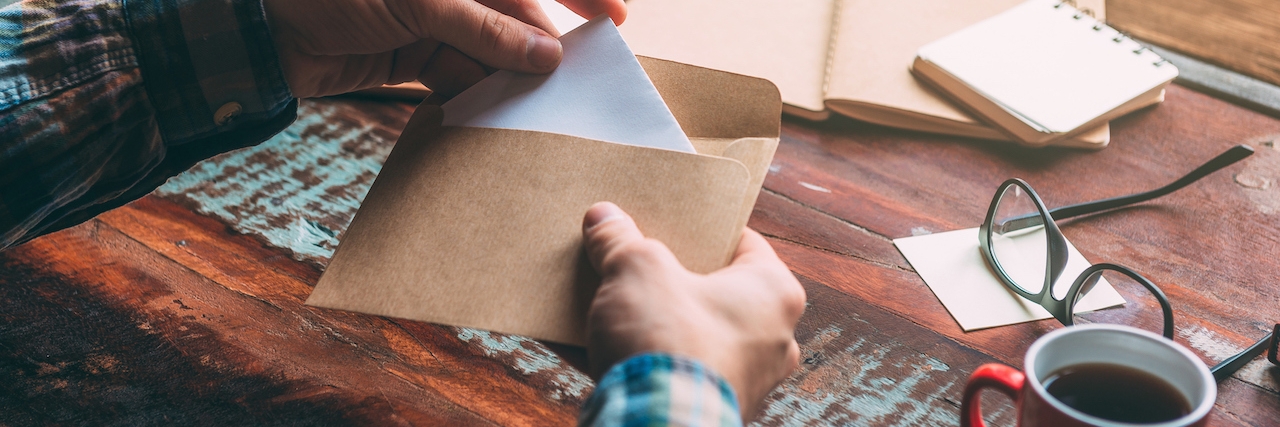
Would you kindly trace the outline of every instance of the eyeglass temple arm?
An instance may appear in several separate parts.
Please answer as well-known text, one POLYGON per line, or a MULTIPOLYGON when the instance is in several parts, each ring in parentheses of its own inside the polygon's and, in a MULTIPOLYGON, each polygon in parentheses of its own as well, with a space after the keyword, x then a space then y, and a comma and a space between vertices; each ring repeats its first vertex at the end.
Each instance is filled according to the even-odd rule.
POLYGON ((1273 340, 1274 332, 1264 337, 1245 350, 1224 360, 1211 368, 1210 371, 1216 382, 1220 382, 1228 378, 1245 365, 1260 354, 1275 346, 1275 341, 1273 340))
POLYGON ((1163 187, 1146 192, 1061 207, 1050 210, 1050 216, 1056 220, 1094 213, 1150 200, 1166 195, 1182 188, 1216 171, 1241 160, 1253 154, 1254 150, 1246 145, 1237 145, 1179 179, 1163 187))
MULTIPOLYGON (((1246 145, 1238 145, 1228 150, 1179 179, 1163 187, 1146 192, 1060 207, 1049 211, 1050 215, 1055 221, 1117 208, 1154 199, 1173 192, 1186 186, 1208 175, 1247 157, 1253 154, 1254 150, 1246 145)), ((1006 220, 998 225, 1003 232, 1008 232, 1042 224, 1037 214, 1033 214, 1006 220)))

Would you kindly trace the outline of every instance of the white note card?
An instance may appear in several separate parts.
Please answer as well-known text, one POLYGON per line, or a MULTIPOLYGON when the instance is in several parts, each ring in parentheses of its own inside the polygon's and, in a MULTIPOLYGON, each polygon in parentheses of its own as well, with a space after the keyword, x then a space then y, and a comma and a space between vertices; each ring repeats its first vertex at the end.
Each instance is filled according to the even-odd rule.
MULTIPOLYGON (((895 239, 895 245, 959 324, 964 332, 1043 319, 1052 317, 1044 308, 1008 290, 987 265, 979 249, 978 228, 961 230, 895 239)), ((1125 300, 1110 284, 1102 280, 1077 303, 1076 312, 1090 311, 1124 304, 1125 300)), ((1058 284, 1054 288, 1056 294, 1063 294, 1078 275, 1091 265, 1068 241, 1068 262, 1058 284)))
POLYGON ((547 75, 537 75, 499 70, 443 105, 444 125, 512 129, 557 133, 610 142, 689 152, 696 152, 654 86, 608 16, 600 16, 560 37, 565 52, 560 67, 547 75))

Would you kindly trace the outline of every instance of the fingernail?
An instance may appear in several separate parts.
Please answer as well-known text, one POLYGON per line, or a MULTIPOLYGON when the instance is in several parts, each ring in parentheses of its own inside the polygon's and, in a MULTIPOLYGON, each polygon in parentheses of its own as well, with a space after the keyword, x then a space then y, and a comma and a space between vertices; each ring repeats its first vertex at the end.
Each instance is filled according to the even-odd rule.
POLYGON ((609 222, 627 217, 627 214, 614 204, 609 202, 599 202, 592 206, 585 215, 583 224, 584 232, 588 232, 598 226, 609 222))
POLYGON ((535 67, 544 70, 549 71, 559 63, 562 55, 562 46, 558 40, 544 35, 536 34, 529 35, 527 46, 528 62, 535 67))

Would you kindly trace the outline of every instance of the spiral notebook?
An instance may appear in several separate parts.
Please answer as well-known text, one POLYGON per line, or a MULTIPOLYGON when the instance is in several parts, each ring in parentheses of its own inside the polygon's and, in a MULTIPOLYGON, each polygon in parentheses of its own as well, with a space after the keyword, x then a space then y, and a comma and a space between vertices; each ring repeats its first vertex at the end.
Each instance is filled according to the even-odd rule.
POLYGON ((1072 136, 1142 107, 1162 97, 1164 87, 1178 75, 1177 68, 1154 53, 1093 17, 1057 0, 1032 0, 920 48, 912 68, 914 74, 1019 141, 1031 145, 1046 145, 1072 136))

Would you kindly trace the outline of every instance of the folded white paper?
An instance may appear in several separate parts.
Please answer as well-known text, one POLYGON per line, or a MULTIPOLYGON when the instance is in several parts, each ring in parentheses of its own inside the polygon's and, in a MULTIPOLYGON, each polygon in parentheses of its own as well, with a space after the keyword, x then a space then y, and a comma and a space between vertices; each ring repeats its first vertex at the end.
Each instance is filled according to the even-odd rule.
POLYGON ((550 74, 538 75, 499 70, 443 105, 445 125, 539 131, 563 134, 617 143, 689 152, 696 152, 674 117, 610 19, 602 15, 560 37, 565 52, 560 66, 550 74))
MULTIPOLYGON (((1007 289, 987 265, 980 252, 977 227, 961 230, 895 239, 895 245, 964 330, 968 331, 1043 319, 1052 317, 1045 309, 1007 289)), ((1076 311, 1081 312, 1125 304, 1125 300, 1110 284, 1102 280, 1077 303, 1076 311)), ((1058 284, 1054 288, 1056 294, 1063 294, 1074 279, 1091 264, 1068 242, 1068 262, 1058 284)))

